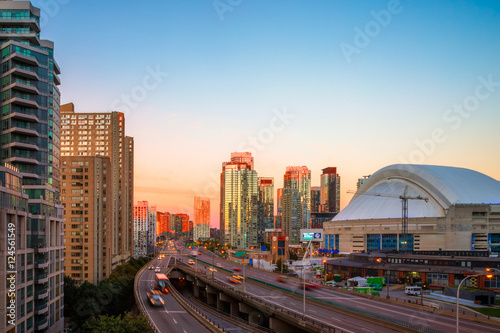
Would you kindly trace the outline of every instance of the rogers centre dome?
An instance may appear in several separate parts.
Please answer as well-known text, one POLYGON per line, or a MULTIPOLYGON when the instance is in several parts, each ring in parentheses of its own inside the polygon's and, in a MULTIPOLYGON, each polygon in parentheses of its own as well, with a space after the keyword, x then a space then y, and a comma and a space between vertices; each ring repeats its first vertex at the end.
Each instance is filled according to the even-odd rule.
POLYGON ((484 174, 468 169, 442 166, 424 165, 395 164, 383 168, 370 176, 356 193, 349 204, 331 221, 324 224, 325 234, 332 234, 324 246, 331 249, 338 247, 343 251, 396 249, 388 239, 399 238, 395 243, 399 243, 401 236, 402 204, 400 196, 405 195, 412 198, 408 200, 408 232, 413 250, 492 250, 500 249, 500 182, 484 174))

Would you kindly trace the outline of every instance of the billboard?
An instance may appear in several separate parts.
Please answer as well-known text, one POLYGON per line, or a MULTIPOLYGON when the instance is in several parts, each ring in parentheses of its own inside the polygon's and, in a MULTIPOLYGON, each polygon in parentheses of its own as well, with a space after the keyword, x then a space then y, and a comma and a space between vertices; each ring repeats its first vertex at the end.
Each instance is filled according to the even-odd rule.
POLYGON ((323 242, 324 240, 324 234, 323 229, 300 229, 300 241, 303 242, 307 242, 311 241, 316 242, 323 242))

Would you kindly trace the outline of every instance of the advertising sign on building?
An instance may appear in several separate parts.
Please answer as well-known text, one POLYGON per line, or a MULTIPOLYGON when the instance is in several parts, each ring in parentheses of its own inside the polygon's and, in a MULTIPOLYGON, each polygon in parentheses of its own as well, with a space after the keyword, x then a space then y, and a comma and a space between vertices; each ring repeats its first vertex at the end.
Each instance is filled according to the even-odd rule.
POLYGON ((323 229, 300 229, 300 241, 303 242, 307 242, 311 241, 316 242, 323 242, 324 240, 324 236, 323 229))

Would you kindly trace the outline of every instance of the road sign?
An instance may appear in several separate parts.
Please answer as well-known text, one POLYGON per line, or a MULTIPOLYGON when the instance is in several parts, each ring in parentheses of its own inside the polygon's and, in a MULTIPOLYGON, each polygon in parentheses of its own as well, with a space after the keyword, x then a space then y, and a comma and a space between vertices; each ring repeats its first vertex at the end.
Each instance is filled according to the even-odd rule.
POLYGON ((236 253, 235 251, 235 256, 238 257, 243 257, 247 255, 247 252, 243 251, 237 251, 236 253))

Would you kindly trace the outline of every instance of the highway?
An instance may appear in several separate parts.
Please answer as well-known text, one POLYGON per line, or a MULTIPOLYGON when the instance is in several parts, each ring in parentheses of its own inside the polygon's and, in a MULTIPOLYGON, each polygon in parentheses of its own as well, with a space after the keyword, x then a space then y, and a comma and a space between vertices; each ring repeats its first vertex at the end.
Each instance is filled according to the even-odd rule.
MULTIPOLYGON (((306 306, 306 316, 312 318, 317 322, 321 322, 326 325, 332 326, 346 333, 365 332, 377 332, 381 333, 392 332, 402 332, 393 330, 374 324, 324 308, 317 305, 308 303, 306 306)), ((276 291, 270 290, 259 284, 245 282, 246 294, 259 298, 285 309, 302 315, 303 311, 303 301, 292 298, 276 291)), ((230 276, 219 269, 214 275, 214 279, 226 285, 232 289, 235 285, 228 281, 230 276)), ((207 269, 212 266, 198 262, 196 268, 204 271, 207 277, 212 277, 212 272, 207 269)), ((228 269, 232 269, 228 262, 220 259, 214 261, 228 269)), ((201 255, 202 260, 211 262, 212 257, 201 255)), ((189 260, 185 255, 181 258, 185 264, 189 260)), ((187 250, 181 248, 182 254, 187 254, 187 250)), ((237 273, 242 275, 242 271, 237 273)))
MULTIPOLYGON (((456 325, 455 317, 440 314, 438 310, 433 313, 404 306, 404 305, 388 303, 338 291, 334 288, 320 287, 316 289, 307 290, 306 295, 322 300, 349 307, 357 311, 385 317, 391 320, 397 320, 441 332, 454 332, 456 325)), ((386 328, 376 327, 353 317, 338 314, 334 311, 318 306, 313 303, 306 303, 306 315, 333 325, 348 332, 389 332, 386 328)), ((246 292, 251 295, 282 306, 289 309, 302 313, 303 309, 302 302, 277 291, 271 291, 248 281, 246 283, 246 292)), ((245 275, 279 287, 300 292, 302 284, 298 279, 290 278, 288 283, 281 283, 276 280, 278 275, 251 268, 246 268, 245 275)), ((500 327, 460 319, 460 332, 474 333, 495 332, 500 332, 500 327)), ((229 270, 240 266, 216 257, 214 262, 229 270)), ((228 275, 219 270, 214 277, 218 280, 231 285, 228 281, 228 275)), ((197 257, 201 260, 210 263, 215 259, 211 256, 203 254, 197 257)), ((197 269, 205 269, 208 277, 213 273, 207 270, 210 265, 198 263, 197 269)), ((243 275, 243 270, 237 273, 243 275)), ((188 250, 181 248, 183 252, 188 250)))
MULTIPOLYGON (((210 332, 205 328, 180 306, 170 294, 164 295, 162 297, 165 303, 164 306, 158 307, 153 307, 149 302, 146 295, 150 289, 154 289, 155 279, 154 270, 145 270, 139 279, 139 291, 140 299, 147 313, 153 321, 160 332, 172 332, 187 333, 210 332)), ((161 260, 155 259, 153 266, 162 267, 164 272, 170 258, 167 257, 161 260)))

